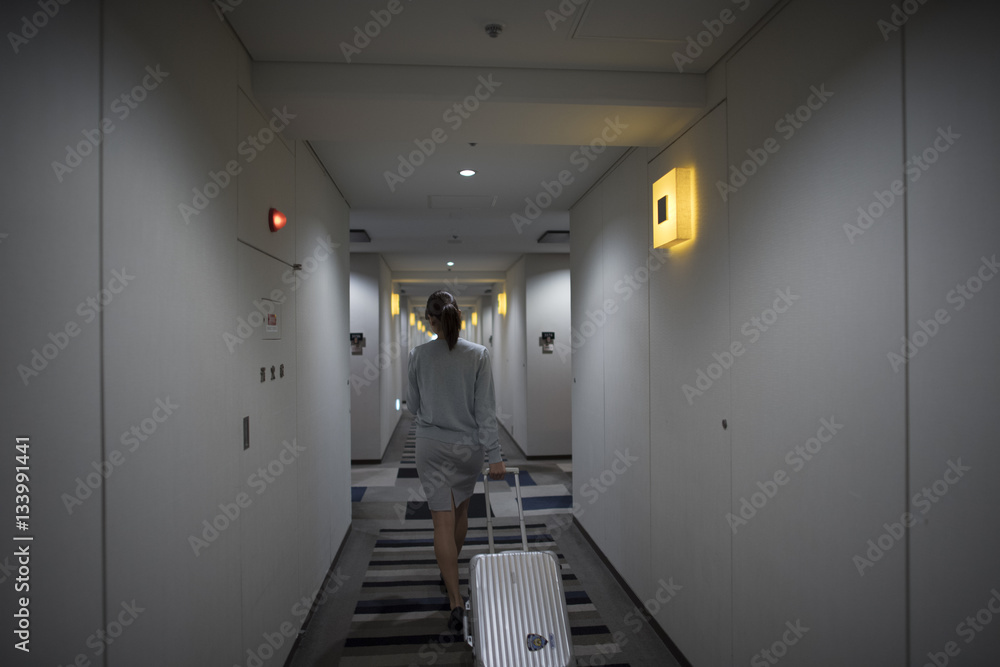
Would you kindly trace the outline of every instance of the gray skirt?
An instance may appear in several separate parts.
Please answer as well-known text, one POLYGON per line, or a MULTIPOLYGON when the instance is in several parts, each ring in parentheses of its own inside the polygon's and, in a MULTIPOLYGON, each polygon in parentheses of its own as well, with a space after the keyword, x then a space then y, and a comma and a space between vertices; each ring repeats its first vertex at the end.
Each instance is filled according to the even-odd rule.
POLYGON ((455 507, 472 496, 475 485, 483 470, 485 457, 483 447, 479 445, 453 444, 427 438, 417 438, 415 442, 415 460, 418 474, 430 511, 451 511, 453 494, 455 507))

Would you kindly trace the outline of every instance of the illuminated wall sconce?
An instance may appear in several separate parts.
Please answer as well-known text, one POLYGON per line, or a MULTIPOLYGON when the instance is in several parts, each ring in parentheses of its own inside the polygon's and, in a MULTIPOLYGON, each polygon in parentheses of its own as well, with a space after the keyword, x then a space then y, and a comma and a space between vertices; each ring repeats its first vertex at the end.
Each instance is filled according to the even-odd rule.
POLYGON ((415 314, 414 312, 410 312, 409 317, 409 325, 411 326, 415 326, 416 324, 416 319, 415 314))
POLYGON ((270 208, 269 211, 268 218, 269 228, 271 232, 275 232, 283 228, 287 222, 287 216, 275 208, 270 208))
POLYGON ((472 327, 473 326, 478 326, 478 322, 477 313, 478 312, 474 311, 471 316, 472 327))
POLYGON ((393 316, 399 315, 399 295, 394 292, 391 296, 391 312, 393 316))
POLYGON ((692 176, 690 168, 675 168, 655 182, 652 187, 653 211, 653 245, 657 248, 668 248, 687 240, 693 238, 692 176))
POLYGON ((497 295, 498 303, 498 313, 502 316, 506 315, 507 304, 506 293, 501 293, 497 295))

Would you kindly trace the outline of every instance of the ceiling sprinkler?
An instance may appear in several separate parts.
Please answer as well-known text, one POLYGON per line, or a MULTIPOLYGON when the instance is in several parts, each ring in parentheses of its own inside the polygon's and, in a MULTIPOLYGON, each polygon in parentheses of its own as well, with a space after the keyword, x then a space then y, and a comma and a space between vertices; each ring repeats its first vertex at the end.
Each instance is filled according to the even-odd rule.
POLYGON ((490 23, 485 26, 485 30, 488 35, 492 38, 497 38, 504 28, 503 24, 495 23, 490 23))

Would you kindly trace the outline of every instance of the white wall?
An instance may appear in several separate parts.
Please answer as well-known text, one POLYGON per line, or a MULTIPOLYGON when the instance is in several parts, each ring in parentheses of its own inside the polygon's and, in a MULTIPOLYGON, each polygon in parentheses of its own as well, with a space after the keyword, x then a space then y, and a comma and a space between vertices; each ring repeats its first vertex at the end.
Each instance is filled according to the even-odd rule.
POLYGON ((351 410, 352 460, 373 461, 381 460, 396 424, 402 413, 395 408, 396 398, 403 399, 400 369, 400 356, 406 352, 400 345, 396 319, 391 313, 391 272, 381 256, 374 253, 352 253, 351 258, 351 332, 362 332, 367 340, 362 355, 351 355, 351 410))
POLYGON ((349 411, 351 391, 347 381, 349 366, 348 330, 349 316, 349 209, 311 151, 299 143, 296 153, 296 255, 304 266, 299 276, 302 281, 296 292, 297 306, 297 398, 297 427, 299 440, 317 445, 302 455, 297 473, 300 481, 297 514, 299 525, 298 549, 305 579, 307 595, 314 595, 351 524, 349 449, 350 438, 349 411))
POLYGON ((527 254, 520 257, 506 272, 504 285, 497 290, 507 293, 507 315, 499 315, 495 294, 481 317, 486 323, 483 333, 484 344, 489 346, 489 335, 494 336, 491 349, 498 405, 498 419, 527 457, 570 455, 570 396, 571 368, 568 350, 570 293, 569 286, 569 259, 566 255, 527 254), (557 351, 551 355, 542 355, 538 340, 542 330, 556 332, 557 351))
MULTIPOLYGON (((604 327, 590 326, 586 328, 587 337, 580 331, 588 312, 602 311, 604 306, 604 246, 606 231, 603 214, 604 187, 595 187, 571 210, 571 307, 572 323, 571 352, 573 381, 571 395, 571 432, 572 436, 574 513, 577 520, 602 549, 610 548, 606 529, 612 505, 593 495, 582 498, 584 480, 596 479, 605 469, 605 373, 604 352, 606 336, 604 327)), ((632 400, 642 400, 642 386, 639 395, 632 400)), ((642 345, 641 337, 635 344, 642 345)))
POLYGON ((892 550, 873 572, 861 577, 851 560, 891 520, 905 512, 905 379, 883 362, 886 345, 904 335, 905 276, 902 208, 893 208, 884 218, 888 233, 861 245, 848 243, 842 226, 879 183, 899 172, 902 147, 902 78, 899 46, 885 43, 875 25, 884 8, 864 2, 842 3, 792 2, 728 63, 728 163, 742 161, 769 136, 778 136, 782 148, 743 188, 730 196, 730 336, 748 346, 731 373, 732 393, 733 509, 782 470, 792 478, 779 496, 733 536, 734 660, 749 660, 786 621, 800 619, 812 634, 795 649, 798 660, 888 664, 905 652, 905 560, 903 550, 892 550), (783 288, 799 298, 756 342, 741 333, 744 324, 769 307, 783 288), (829 444, 797 471, 786 453, 817 436, 824 418, 843 425, 829 444), (774 123, 806 102, 821 88, 833 94, 791 138, 774 123))
POLYGON ((380 258, 376 253, 352 253, 350 259, 351 264, 350 281, 350 331, 364 334, 366 344, 361 355, 351 355, 351 424, 352 460, 371 461, 381 460, 384 450, 381 444, 381 425, 380 412, 381 402, 380 377, 378 362, 380 331, 380 258))
MULTIPOLYGON (((114 126, 101 143, 102 156, 93 154, 52 193, 23 188, 41 221, 24 226, 40 236, 11 234, 1 245, 34 265, 37 305, 24 310, 43 333, 78 316, 76 304, 110 286, 114 297, 46 373, 29 384, 23 416, 35 420, 12 426, 49 442, 34 462, 47 471, 34 486, 40 522, 47 508, 59 507, 44 524, 59 531, 40 552, 32 615, 39 619, 32 663, 134 665, 154 659, 165 664, 242 664, 263 641, 263 633, 288 632, 272 660, 284 661, 305 614, 292 611, 296 601, 315 592, 349 526, 347 402, 347 207, 306 147, 277 138, 250 162, 238 149, 241 140, 264 125, 272 111, 254 107, 249 92, 249 58, 209 4, 193 1, 165 3, 68 3, 22 55, 40 108, 21 107, 35 118, 15 134, 13 148, 24 138, 22 170, 31 184, 46 182, 28 169, 40 156, 45 178, 63 146, 107 117, 114 126), (68 517, 61 496, 107 458, 108 478, 68 517), (254 304, 263 295, 282 300, 281 340, 264 340, 254 304), (95 631, 120 618, 125 603, 141 611, 105 651, 98 652, 95 631), (264 228, 268 201, 289 214, 289 225, 275 236, 264 228), (146 80, 145 98, 125 117, 115 100, 146 80), (260 383, 259 366, 285 365, 285 377, 260 383), (208 182, 211 193, 186 220, 182 210, 208 182), (243 450, 242 417, 250 416, 250 449, 243 450), (296 285, 293 264, 301 263, 309 279, 296 285), (242 170, 238 175, 222 175, 230 159, 242 170), (51 385, 65 371, 75 378, 51 385), (50 58, 51 70, 37 69, 50 58)), ((39 346, 37 329, 25 327, 26 339, 39 346)))
POLYGON ((395 407, 398 398, 402 402, 401 387, 401 377, 399 373, 400 358, 402 351, 399 340, 397 316, 392 315, 391 306, 392 286, 390 269, 381 256, 379 256, 379 338, 376 362, 380 372, 379 380, 380 406, 379 422, 380 426, 379 438, 381 450, 383 454, 402 412, 395 407))
POLYGON ((571 382, 571 356, 562 346, 551 354, 543 353, 539 342, 541 331, 552 331, 557 336, 555 340, 568 345, 570 333, 570 263, 568 254, 529 254, 525 256, 526 402, 527 409, 525 451, 527 456, 567 456, 571 454, 570 386, 571 382))
POLYGON ((506 315, 498 315, 494 322, 494 339, 498 354, 494 361, 495 388, 498 404, 498 419, 518 445, 523 449, 527 446, 526 358, 525 353, 525 257, 521 256, 506 272, 504 290, 507 300, 506 315))
MULTIPOLYGON (((941 308, 950 318, 930 341, 907 364, 909 396, 909 495, 940 487, 950 460, 970 468, 913 528, 910 538, 911 653, 922 665, 929 653, 940 654, 951 641, 960 653, 952 660, 955 665, 992 664, 1000 653, 1000 634, 995 631, 997 616, 984 632, 977 632, 965 619, 979 614, 1000 585, 996 554, 1000 551, 1000 520, 993 509, 1000 506, 1000 452, 997 447, 1000 352, 995 337, 1000 324, 1000 283, 995 276, 978 286, 983 260, 1000 255, 1000 227, 997 223, 998 195, 993 181, 998 168, 996 113, 1000 98, 995 84, 1000 51, 992 33, 1000 18, 996 5, 964 1, 924 5, 906 26, 906 156, 921 155, 948 129, 961 136, 909 187, 906 200, 908 293, 906 336, 920 344, 921 321, 926 323, 941 308), (969 301, 957 291, 958 284, 981 290, 969 301)), ((862 247, 890 231, 880 219, 855 244, 862 247)), ((896 339, 885 346, 898 352, 902 342, 896 339)), ((891 38, 898 47, 898 34, 891 38)))
MULTIPOLYGON (((103 622, 102 478, 93 466, 101 467, 101 324, 84 300, 97 296, 112 276, 101 264, 99 182, 102 162, 96 150, 59 180, 51 162, 66 162, 66 144, 90 146, 81 132, 99 127, 104 111, 100 97, 100 3, 82 0, 58 8, 60 13, 15 52, 8 39, 0 62, 0 89, 4 92, 5 158, 0 165, 7 210, 0 225, 0 274, 6 287, 0 300, 18 324, 5 327, 0 348, 3 372, 0 382, 0 415, 6 469, 0 479, 0 490, 7 512, 14 511, 16 437, 30 437, 30 533, 37 541, 32 549, 29 609, 33 628, 28 655, 14 649, 13 615, 17 610, 14 586, 18 564, 10 526, 1 558, 0 588, 3 592, 0 610, 7 621, 0 664, 61 664, 88 650, 85 642, 103 622), (32 369, 33 350, 42 356, 32 369)), ((16 34, 23 29, 22 18, 40 10, 35 2, 6 2, 0 9, 0 24, 16 34)))
MULTIPOLYGON (((650 164, 642 192, 643 203, 650 207, 648 183, 674 167, 691 169, 695 175, 698 218, 695 240, 669 251, 665 262, 651 276, 648 293, 650 320, 650 430, 651 582, 672 580, 686 588, 656 615, 693 664, 727 664, 732 650, 732 530, 722 518, 731 510, 732 486, 731 430, 722 427, 722 420, 732 414, 731 383, 723 378, 713 384, 710 390, 690 403, 678 387, 691 382, 695 367, 703 366, 731 345, 729 221, 727 207, 711 184, 726 177, 726 104, 722 104, 650 164)), ((642 218, 645 237, 651 241, 649 215, 642 218)))
MULTIPOLYGON (((810 630, 787 651, 789 664, 902 664, 921 665, 954 640, 962 655, 953 664, 983 664, 998 651, 995 638, 985 633, 966 644, 956 625, 986 606, 998 576, 993 557, 998 522, 984 508, 996 505, 993 405, 999 392, 987 369, 996 368, 997 298, 989 285, 959 313, 947 292, 976 273, 998 242, 988 177, 996 167, 995 92, 979 75, 955 76, 963 67, 978 72, 998 59, 989 39, 967 36, 968 25, 992 25, 968 3, 928 4, 907 25, 905 91, 902 40, 878 29, 890 6, 794 0, 712 75, 725 77, 725 101, 652 161, 646 174, 628 158, 572 210, 573 327, 579 330, 637 256, 651 224, 635 222, 639 211, 648 219, 650 184, 673 166, 694 169, 697 219, 695 240, 671 250, 648 284, 648 334, 637 313, 617 311, 573 352, 574 489, 583 525, 642 600, 654 597, 662 580, 684 587, 654 617, 694 664, 748 664, 798 620, 810 630), (637 464, 648 473, 649 493, 631 498, 629 485, 612 484, 595 496, 587 484, 601 473, 630 413, 639 424, 648 408, 649 452, 637 464), (844 229, 896 179, 905 180, 904 159, 925 149, 948 125, 964 136, 898 201, 852 243, 844 229), (953 318, 908 366, 896 372, 887 357, 937 309, 948 308, 953 318), (958 457, 972 468, 924 517, 912 495, 933 484, 958 457), (909 534, 859 573, 859 559, 906 510, 922 517, 909 534), (719 186, 770 138, 779 146, 723 199, 719 186), (776 123, 808 101, 814 86, 834 93, 790 134, 776 123), (614 389, 625 367, 641 367, 644 353, 649 357, 648 390, 639 371, 630 387, 614 389), (769 313, 780 289, 798 297, 783 314, 769 313), (815 440, 823 419, 843 425, 825 445, 815 440), (623 337, 639 350, 623 356, 609 341, 623 337), (944 57, 958 43, 978 45, 969 53, 944 57), (736 524, 745 497, 759 503, 736 524), (724 354, 735 341, 743 348, 729 363, 724 354), (794 450, 822 445, 808 460, 794 450)), ((627 442, 643 442, 641 429, 632 428, 627 442)))

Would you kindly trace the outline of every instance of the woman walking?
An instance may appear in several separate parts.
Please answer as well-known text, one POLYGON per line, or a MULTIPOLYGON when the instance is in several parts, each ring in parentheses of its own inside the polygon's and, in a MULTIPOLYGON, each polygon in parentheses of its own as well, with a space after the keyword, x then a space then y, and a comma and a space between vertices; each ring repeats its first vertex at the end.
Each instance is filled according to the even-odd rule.
POLYGON ((484 458, 488 458, 491 479, 504 479, 505 473, 498 437, 493 379, 488 348, 457 337, 461 327, 461 312, 451 293, 437 290, 428 300, 424 314, 437 338, 411 350, 409 355, 407 408, 416 416, 416 462, 418 474, 431 511, 434 529, 434 551, 448 595, 451 609, 448 626, 454 633, 462 632, 464 602, 459 590, 458 558, 464 544, 468 525, 468 508, 477 478, 482 471, 484 458))

